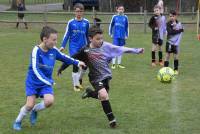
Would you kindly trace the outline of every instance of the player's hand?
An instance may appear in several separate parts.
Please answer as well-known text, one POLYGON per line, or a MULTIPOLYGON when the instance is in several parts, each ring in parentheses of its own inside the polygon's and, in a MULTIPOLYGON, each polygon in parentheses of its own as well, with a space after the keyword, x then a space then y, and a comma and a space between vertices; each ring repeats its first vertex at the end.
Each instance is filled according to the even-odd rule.
POLYGON ((59 49, 62 53, 64 51, 64 47, 62 47, 59 49))
POLYGON ((59 68, 57 72, 57 75, 58 77, 62 75, 62 72, 60 68, 59 68))
POLYGON ((140 54, 144 53, 144 48, 139 48, 138 54, 139 52, 139 54, 142 53, 140 54))
POLYGON ((79 67, 83 69, 87 67, 86 66, 84 62, 80 61, 79 60, 78 67, 79 67))

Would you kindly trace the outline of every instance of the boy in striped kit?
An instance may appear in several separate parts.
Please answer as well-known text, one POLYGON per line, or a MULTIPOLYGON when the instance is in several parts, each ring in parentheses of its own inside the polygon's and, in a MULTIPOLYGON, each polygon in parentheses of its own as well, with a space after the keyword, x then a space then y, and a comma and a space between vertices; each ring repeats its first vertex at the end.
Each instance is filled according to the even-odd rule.
MULTIPOLYGON (((89 22, 87 19, 83 18, 84 7, 82 4, 78 3, 74 6, 75 16, 76 17, 72 19, 68 21, 68 22, 64 36, 62 42, 61 46, 60 51, 63 51, 65 48, 68 41, 69 39, 69 52, 70 56, 72 56, 78 52, 81 48, 87 44, 88 40, 88 36, 89 22)), ((75 66, 73 66, 72 78, 73 80, 74 91, 80 91, 81 88, 82 90, 82 77, 85 72, 85 70, 81 70, 79 73, 79 68, 75 66)))
POLYGON ((44 110, 52 105, 54 101, 53 85, 55 84, 53 78, 52 80, 52 75, 54 67, 56 60, 62 61, 66 64, 72 64, 80 67, 86 65, 82 62, 74 59, 62 53, 56 48, 57 38, 57 31, 52 28, 45 26, 42 30, 40 36, 42 43, 34 47, 32 53, 30 57, 30 63, 27 74, 26 83, 26 104, 21 108, 19 113, 13 125, 13 129, 18 131, 21 130, 21 124, 24 117, 31 111, 30 120, 31 125, 35 125, 37 119, 37 115, 38 111, 44 110), (39 103, 35 104, 36 102, 36 97, 40 97, 44 99, 39 103))
POLYGON ((169 15, 170 19, 167 23, 167 34, 168 32, 167 36, 166 49, 166 55, 165 59, 164 66, 167 67, 169 66, 169 62, 170 54, 173 53, 174 57, 174 70, 175 74, 178 74, 179 59, 178 58, 179 50, 179 46, 182 36, 182 34, 184 31, 182 24, 177 19, 177 14, 175 10, 171 10, 169 15))
MULTIPOLYGON (((85 62, 89 69, 89 75, 88 73, 89 80, 91 84, 94 88, 95 90, 90 89, 92 88, 86 88, 86 90, 84 94, 83 92, 82 99, 84 99, 88 97, 96 99, 98 99, 101 103, 103 110, 109 121, 109 124, 111 128, 115 128, 117 124, 116 125, 116 120, 113 112, 112 111, 111 105, 109 99, 109 94, 108 94, 110 89, 109 84, 109 82, 112 78, 112 73, 110 69, 109 64, 113 57, 119 56, 123 54, 124 53, 137 54, 141 54, 144 52, 144 48, 134 48, 122 47, 116 46, 103 40, 103 32, 100 28, 99 26, 91 26, 89 30, 89 37, 90 43, 81 49, 77 54, 72 57, 74 57, 81 60, 85 62)), ((64 69, 68 67, 67 63, 63 63, 61 67, 60 67, 58 71, 58 75, 60 75, 64 69)))
POLYGON ((156 5, 154 8, 154 14, 151 18, 149 22, 149 26, 152 30, 152 50, 151 54, 152 58, 152 64, 151 64, 154 68, 156 65, 156 51, 158 51, 159 62, 160 66, 163 66, 163 62, 162 57, 163 57, 162 52, 162 47, 164 35, 166 32, 166 20, 165 16, 161 15, 161 11, 160 7, 156 5))
MULTIPOLYGON (((121 46, 121 47, 125 45, 125 39, 127 39, 129 35, 129 29, 128 18, 125 14, 124 16, 124 6, 122 5, 118 5, 116 9, 118 14, 117 15, 113 15, 113 16, 110 23, 109 30, 109 34, 113 39, 113 44, 117 46, 121 46)), ((117 60, 117 67, 121 68, 125 68, 121 63, 122 55, 115 57, 112 59, 112 64, 111 68, 114 69, 116 68, 115 62, 116 64, 116 58, 117 60)))

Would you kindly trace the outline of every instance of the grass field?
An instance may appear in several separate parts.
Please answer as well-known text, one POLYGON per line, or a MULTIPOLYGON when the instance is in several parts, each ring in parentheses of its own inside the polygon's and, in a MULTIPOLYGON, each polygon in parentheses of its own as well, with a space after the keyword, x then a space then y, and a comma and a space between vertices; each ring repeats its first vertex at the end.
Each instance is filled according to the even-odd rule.
MULTIPOLYGON (((54 88, 55 92, 55 103, 51 108, 40 112, 36 126, 31 127, 29 123, 29 116, 23 120, 22 129, 21 133, 28 134, 105 134, 200 134, 200 104, 200 94, 199 89, 200 73, 199 69, 200 65, 199 59, 200 55, 200 43, 196 40, 195 27, 189 26, 185 26, 186 29, 181 43, 180 64, 180 73, 171 84, 164 84, 159 82, 156 78, 156 74, 160 67, 152 68, 150 64, 151 36, 150 32, 143 34, 143 27, 140 25, 136 25, 130 28, 130 36, 127 42, 127 47, 144 47, 146 52, 142 55, 124 55, 123 62, 127 69, 119 69, 113 70, 113 78, 111 82, 110 99, 114 113, 119 124, 118 128, 114 129, 110 129, 106 118, 98 101, 91 99, 82 100, 81 97, 82 92, 75 93, 72 89, 71 71, 72 67, 64 72, 61 78, 56 77, 56 71, 60 63, 57 63, 54 73, 54 78, 57 83, 54 88)), ((12 124, 16 117, 20 108, 25 103, 24 83, 29 62, 29 56, 33 47, 39 40, 39 33, 42 26, 30 25, 28 30, 22 29, 14 29, 14 24, 0 24, 0 46, 1 54, 0 59, 1 63, 0 80, 0 134, 8 134, 15 133, 12 129, 12 124)), ((64 32, 64 25, 51 25, 59 30, 58 48, 64 32)), ((111 41, 107 33, 107 26, 104 25, 105 35, 105 40, 111 41)), ((89 86, 87 76, 84 77, 84 86, 89 86)))

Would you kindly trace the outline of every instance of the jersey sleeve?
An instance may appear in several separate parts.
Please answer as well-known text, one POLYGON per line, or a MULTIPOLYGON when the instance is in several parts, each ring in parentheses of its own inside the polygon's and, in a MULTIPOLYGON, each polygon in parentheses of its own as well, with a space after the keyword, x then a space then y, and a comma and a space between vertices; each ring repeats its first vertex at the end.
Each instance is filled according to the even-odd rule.
POLYGON ((34 48, 32 52, 31 58, 32 66, 33 71, 37 78, 44 83, 51 86, 52 84, 53 86, 54 81, 51 79, 50 79, 44 75, 42 71, 40 70, 39 65, 39 57, 38 50, 39 50, 37 46, 35 47, 34 48))
POLYGON ((66 55, 58 50, 55 46, 54 48, 56 51, 56 60, 58 60, 64 62, 66 64, 71 65, 72 64, 78 66, 79 62, 79 61, 74 59, 67 55, 66 55))
POLYGON ((142 48, 134 48, 122 47, 114 45, 110 43, 106 43, 106 45, 104 49, 106 53, 106 55, 112 58, 114 58, 114 57, 122 55, 124 53, 128 53, 139 54, 142 48))
POLYGON ((71 30, 70 23, 71 25, 70 21, 69 21, 66 28, 65 33, 63 37, 62 44, 61 42, 61 47, 65 48, 70 35, 71 30))
POLYGON ((173 26, 170 25, 172 24, 168 22, 167 25, 167 33, 170 35, 175 35, 180 33, 184 31, 182 27, 182 29, 178 29, 178 30, 173 29, 173 26))
POLYGON ((129 26, 128 17, 126 16, 125 31, 125 36, 128 37, 129 35, 129 26))
POLYGON ((113 35, 113 31, 114 21, 114 17, 116 16, 113 16, 110 23, 109 28, 109 35, 112 36, 113 35))

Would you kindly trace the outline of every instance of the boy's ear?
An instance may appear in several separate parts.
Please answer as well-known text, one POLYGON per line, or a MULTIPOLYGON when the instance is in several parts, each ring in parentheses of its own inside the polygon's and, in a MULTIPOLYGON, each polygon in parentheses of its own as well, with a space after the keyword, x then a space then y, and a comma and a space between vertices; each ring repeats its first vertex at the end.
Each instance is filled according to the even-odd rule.
POLYGON ((89 41, 91 42, 92 41, 92 37, 89 37, 89 41))

